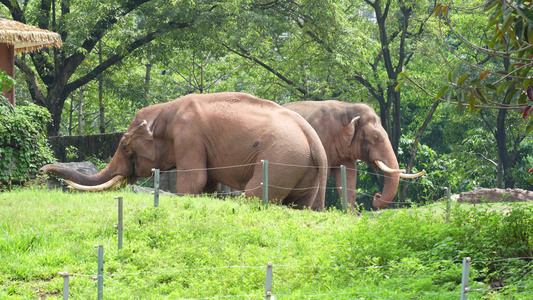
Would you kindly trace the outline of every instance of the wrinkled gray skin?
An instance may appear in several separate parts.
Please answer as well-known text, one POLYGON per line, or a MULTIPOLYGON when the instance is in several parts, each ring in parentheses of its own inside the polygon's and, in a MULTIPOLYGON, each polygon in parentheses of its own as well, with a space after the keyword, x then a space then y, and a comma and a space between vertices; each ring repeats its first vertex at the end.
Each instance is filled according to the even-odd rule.
MULTIPOLYGON (((398 169, 398 163, 387 134, 374 110, 364 103, 349 103, 332 100, 324 101, 302 101, 287 103, 284 107, 297 112, 305 118, 317 132, 325 148, 331 173, 335 176, 336 187, 341 187, 341 175, 339 166, 346 165, 347 187, 347 202, 354 209, 356 201, 356 191, 357 171, 355 160, 362 160, 369 164, 373 169, 377 170, 376 160, 380 160, 393 169, 398 169)), ((373 206, 380 208, 386 207, 393 199, 397 191, 399 183, 399 173, 386 173, 383 191, 374 195, 373 206)), ((338 189, 339 195, 341 195, 341 189, 338 189)))
POLYGON ((152 168, 163 170, 177 169, 177 194, 193 194, 210 193, 216 191, 220 183, 244 191, 247 196, 262 197, 262 169, 261 160, 269 160, 269 201, 276 199, 286 205, 293 204, 300 209, 305 207, 319 210, 324 208, 325 189, 327 178, 327 160, 325 151, 318 136, 311 126, 297 113, 283 108, 274 102, 257 98, 243 93, 217 93, 213 94, 191 94, 167 103, 158 104, 141 109, 122 138, 115 154, 108 166, 97 174, 89 176, 61 166, 48 164, 41 168, 40 173, 52 172, 70 181, 76 189, 92 190, 108 189, 121 184, 123 180, 132 183, 138 177, 150 177, 152 168))

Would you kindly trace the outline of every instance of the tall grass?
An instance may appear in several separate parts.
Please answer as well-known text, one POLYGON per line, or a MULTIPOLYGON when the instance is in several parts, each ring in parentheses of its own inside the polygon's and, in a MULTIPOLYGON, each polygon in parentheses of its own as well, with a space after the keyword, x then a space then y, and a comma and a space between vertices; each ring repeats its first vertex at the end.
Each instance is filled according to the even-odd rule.
POLYGON ((457 299, 460 294, 462 258, 468 256, 473 259, 470 279, 471 299, 529 299, 533 292, 533 265, 530 258, 533 247, 533 204, 477 205, 455 204, 451 212, 450 223, 446 223, 442 206, 368 212, 359 218, 334 209, 325 212, 299 211, 281 206, 270 205, 268 210, 261 209, 258 201, 241 198, 224 200, 207 197, 177 197, 161 196, 159 208, 153 208, 153 196, 122 191, 111 193, 67 193, 37 189, 23 189, 0 194, 0 299, 60 299, 63 280, 57 272, 70 272, 70 295, 76 299, 96 298, 96 282, 92 280, 97 268, 97 253, 94 245, 104 245, 105 299, 175 299, 231 297, 235 299, 262 299, 264 292, 265 266, 269 261, 274 264, 273 293, 279 299, 457 299), (122 196, 124 200, 124 248, 117 251, 117 233, 113 226, 117 221, 117 202, 113 196, 122 196))

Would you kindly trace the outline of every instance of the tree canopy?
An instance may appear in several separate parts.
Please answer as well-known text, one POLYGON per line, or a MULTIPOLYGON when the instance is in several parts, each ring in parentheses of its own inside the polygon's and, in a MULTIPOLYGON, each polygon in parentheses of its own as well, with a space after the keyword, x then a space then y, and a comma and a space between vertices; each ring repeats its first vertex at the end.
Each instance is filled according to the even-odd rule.
MULTIPOLYGON (((186 94, 225 91, 242 91, 281 103, 293 101, 334 99, 353 102, 366 102, 376 109, 397 153, 400 165, 410 172, 426 169, 425 188, 403 182, 401 200, 417 198, 434 199, 444 195, 443 186, 462 189, 490 186, 532 188, 527 181, 527 171, 533 164, 531 132, 533 128, 531 73, 531 40, 533 36, 531 1, 416 1, 412 0, 288 1, 237 0, 207 1, 126 0, 116 1, 28 0, 20 1, 0 0, 0 13, 15 20, 60 33, 63 40, 63 49, 53 48, 16 56, 17 103, 33 103, 45 107, 51 114, 48 135, 87 134, 125 130, 135 113, 145 106, 174 99, 186 94)), ((358 188, 366 194, 374 194, 378 189, 372 169, 360 166, 358 188)))

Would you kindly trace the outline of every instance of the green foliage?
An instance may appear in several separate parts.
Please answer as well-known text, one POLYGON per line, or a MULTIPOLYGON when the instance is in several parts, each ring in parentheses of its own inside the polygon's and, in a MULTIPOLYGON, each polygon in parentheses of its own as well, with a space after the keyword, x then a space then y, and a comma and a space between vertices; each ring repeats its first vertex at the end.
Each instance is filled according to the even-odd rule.
POLYGON ((485 60, 480 67, 476 65, 474 60, 461 57, 455 50, 451 50, 459 61, 448 73, 448 84, 442 87, 437 96, 437 100, 447 90, 447 102, 453 95, 459 105, 468 104, 471 113, 478 110, 482 107, 491 107, 501 109, 522 109, 524 119, 530 119, 530 127, 533 116, 530 112, 533 102, 533 94, 528 91, 531 87, 531 74, 533 49, 530 47, 533 37, 533 14, 530 7, 530 1, 520 0, 512 2, 500 1, 493 1, 489 4, 477 6, 477 9, 465 9, 457 7, 452 8, 447 1, 442 1, 435 6, 434 12, 436 17, 441 18, 451 30, 451 37, 460 41, 466 52, 478 52, 473 55, 481 54, 493 56, 493 60, 485 60), (482 16, 487 16, 486 27, 472 26, 476 31, 465 33, 456 25, 482 16), (465 17, 461 12, 469 11, 469 17, 465 17), (504 60, 504 68, 498 63, 504 60), (477 74, 470 77, 470 73, 477 74))
POLYGON ((530 260, 515 258, 530 256, 533 249, 533 208, 531 204, 479 205, 454 204, 451 211, 450 222, 446 223, 442 205, 367 213, 358 218, 335 209, 319 212, 293 210, 284 206, 270 205, 268 210, 258 209, 257 201, 240 199, 224 201, 207 197, 160 197, 160 206, 154 209, 151 195, 121 191, 124 201, 124 248, 117 251, 117 234, 112 225, 117 221, 115 193, 68 193, 31 189, 17 190, 0 194, 0 253, 5 262, 0 265, 0 298, 14 298, 61 297, 62 280, 58 272, 70 272, 70 297, 86 299, 96 295, 96 285, 89 276, 96 273, 96 252, 93 245, 104 245, 104 296, 113 299, 128 299, 132 294, 144 299, 196 298, 253 295, 259 298, 264 294, 265 266, 268 261, 274 264, 273 295, 289 295, 303 297, 320 294, 322 299, 352 299, 356 297, 382 299, 453 299, 460 294, 462 258, 468 256, 472 257, 470 276, 471 299, 503 298, 528 299, 532 291, 532 264, 530 260), (502 291, 490 288, 495 281, 505 286, 502 291))
POLYGON ((71 145, 66 148, 66 155, 70 162, 71 161, 78 161, 75 159, 80 159, 89 161, 93 163, 99 171, 103 169, 108 165, 111 160, 111 158, 105 159, 100 159, 96 157, 92 156, 87 156, 81 152, 76 147, 71 145))
POLYGON ((14 84, 13 78, 7 74, 8 73, 0 69, 0 91, 4 90, 5 89, 7 91, 11 90, 14 84))
POLYGON ((18 106, 14 109, 8 109, 4 106, 0 106, 0 140, 0 180, 3 184, 20 183, 24 182, 30 179, 31 175, 36 174, 39 168, 44 164, 53 161, 52 153, 46 139, 46 132, 45 125, 50 119, 50 115, 46 110, 35 105, 28 106, 18 106))

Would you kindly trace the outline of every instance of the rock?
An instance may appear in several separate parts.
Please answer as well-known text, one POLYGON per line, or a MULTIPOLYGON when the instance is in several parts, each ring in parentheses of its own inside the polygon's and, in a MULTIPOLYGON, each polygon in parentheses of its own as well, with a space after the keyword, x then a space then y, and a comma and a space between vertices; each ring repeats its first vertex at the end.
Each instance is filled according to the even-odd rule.
POLYGON ((495 202, 518 202, 533 201, 533 191, 531 191, 520 189, 505 189, 491 188, 489 189, 480 189, 461 193, 458 195, 453 195, 452 200, 460 202, 476 203, 495 202), (454 196, 458 197, 454 200, 454 196))

